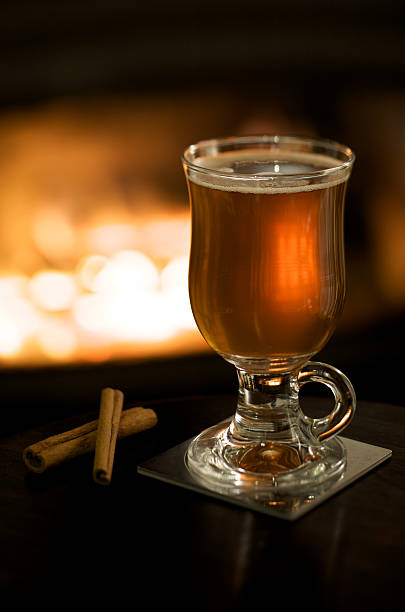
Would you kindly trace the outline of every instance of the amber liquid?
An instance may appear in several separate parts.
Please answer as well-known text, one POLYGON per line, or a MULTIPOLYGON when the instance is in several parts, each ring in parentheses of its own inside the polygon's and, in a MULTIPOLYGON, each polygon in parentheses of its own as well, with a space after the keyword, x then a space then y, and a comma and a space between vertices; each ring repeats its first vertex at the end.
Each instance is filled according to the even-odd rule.
POLYGON ((232 185, 218 187, 205 180, 197 182, 190 179, 189 187, 192 210, 192 236, 189 281, 190 300, 196 322, 207 343, 219 353, 254 358, 273 358, 315 354, 323 347, 334 330, 343 306, 345 283, 343 248, 343 213, 345 182, 292 190, 234 191, 232 185))

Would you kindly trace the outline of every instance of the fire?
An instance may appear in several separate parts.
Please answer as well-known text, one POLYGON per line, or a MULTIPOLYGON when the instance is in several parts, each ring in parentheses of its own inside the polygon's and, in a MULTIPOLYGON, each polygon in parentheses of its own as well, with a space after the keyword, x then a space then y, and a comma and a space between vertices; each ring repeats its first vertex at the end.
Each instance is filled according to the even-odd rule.
POLYGON ((39 329, 40 317, 35 307, 30 301, 26 295, 28 279, 22 276, 12 275, 4 275, 0 280, 0 356, 9 358, 14 357, 22 350, 25 340, 31 336, 39 329))
POLYGON ((113 223, 98 226, 88 232, 86 239, 87 246, 92 251, 96 251, 100 253, 110 255, 115 253, 121 248, 130 247, 137 242, 138 234, 135 227, 127 224, 113 223))
POLYGON ((159 274, 156 266, 148 256, 139 251, 124 250, 126 251, 120 251, 110 258, 95 276, 93 283, 93 290, 99 293, 117 294, 132 294, 138 291, 153 291, 157 288, 159 281, 159 274))
POLYGON ((18 353, 22 346, 23 340, 23 334, 21 334, 17 326, 13 322, 2 316, 0 319, 0 355, 4 357, 10 357, 18 353))
POLYGON ((32 235, 34 243, 41 253, 50 261, 57 263, 63 262, 74 255, 77 244, 77 239, 75 231, 67 215, 64 211, 59 209, 58 202, 57 201, 54 205, 41 206, 34 216, 32 226, 32 235))
POLYGON ((7 204, 1 207, 0 274, 0 360, 2 364, 23 365, 149 357, 204 349, 205 345, 194 323, 188 297, 187 263, 190 238, 190 221, 186 196, 179 198, 173 180, 167 181, 166 160, 175 160, 175 168, 180 169, 176 145, 168 136, 152 148, 151 129, 157 129, 155 117, 148 126, 142 113, 134 113, 132 105, 118 108, 118 116, 110 107, 98 109, 97 104, 70 107, 70 103, 46 107, 37 111, 14 113, 1 119, 3 143, 8 154, 0 159, 2 173, 1 200, 7 204))
POLYGON ((88 255, 80 262, 77 268, 77 275, 78 281, 82 288, 86 290, 93 291, 95 280, 99 273, 106 265, 108 261, 108 258, 102 255, 88 255))
POLYGON ((76 283, 73 275, 51 270, 49 271, 45 270, 37 273, 31 278, 28 284, 29 293, 34 304, 46 311, 59 311, 69 309, 72 305, 76 292, 76 283))
MULTIPOLYGON (((186 333, 195 333, 195 337, 199 339, 188 299, 188 255, 172 256, 169 260, 155 259, 138 249, 122 249, 107 255, 103 253, 90 253, 81 258, 73 270, 42 269, 34 272, 32 276, 11 275, 0 277, 0 355, 4 358, 21 359, 36 352, 44 359, 55 361, 78 359, 82 356, 97 360, 100 348, 119 346, 157 345, 186 333)), ((117 228, 103 226, 98 235, 112 235, 117 228)), ((178 253, 178 245, 175 241, 174 253, 178 253)), ((160 256, 167 247, 161 245, 160 256)), ((182 222, 188 225, 188 218, 182 222)))
POLYGON ((151 342, 169 338, 183 330, 191 330, 195 327, 188 301, 187 282, 187 274, 188 262, 187 258, 174 258, 160 271, 151 258, 138 251, 130 251, 125 250, 117 253, 109 259, 101 256, 91 255, 81 264, 79 276, 90 291, 79 296, 73 308, 73 315, 79 326, 93 333, 102 333, 122 341, 126 340, 151 342))
POLYGON ((76 331, 73 326, 66 321, 49 320, 40 330, 38 334, 38 343, 44 354, 51 358, 58 359, 68 358, 74 355, 78 348, 78 340, 76 331))

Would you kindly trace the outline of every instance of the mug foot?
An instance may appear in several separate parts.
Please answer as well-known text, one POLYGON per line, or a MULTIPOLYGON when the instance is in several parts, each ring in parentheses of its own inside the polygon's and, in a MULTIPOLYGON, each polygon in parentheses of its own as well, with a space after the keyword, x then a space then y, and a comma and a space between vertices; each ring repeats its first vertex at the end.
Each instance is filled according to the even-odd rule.
POLYGON ((265 439, 240 443, 233 440, 229 434, 231 418, 204 431, 192 441, 186 453, 185 461, 190 474, 201 484, 212 491, 233 496, 248 496, 255 500, 264 499, 275 500, 288 497, 300 497, 319 494, 343 476, 346 468, 346 453, 344 445, 337 437, 315 446, 301 441, 278 441, 265 439))

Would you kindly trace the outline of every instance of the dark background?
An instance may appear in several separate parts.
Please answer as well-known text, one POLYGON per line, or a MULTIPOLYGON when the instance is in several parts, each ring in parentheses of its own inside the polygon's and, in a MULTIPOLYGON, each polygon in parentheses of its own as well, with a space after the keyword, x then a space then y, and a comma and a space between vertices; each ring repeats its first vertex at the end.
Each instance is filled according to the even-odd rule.
POLYGON ((316 110, 323 109, 319 119, 328 119, 344 93, 362 88, 397 87, 403 77, 404 59, 402 2, 388 0, 383 3, 370 0, 319 0, 279 2, 260 0, 223 2, 211 0, 199 3, 176 0, 169 2, 158 0, 78 2, 19 1, 2 3, 0 69, 1 73, 0 96, 3 104, 30 103, 53 96, 145 88, 169 88, 221 84, 242 88, 249 83, 259 91, 285 96, 294 91, 307 110, 318 98, 316 110))
MULTIPOLYGON (((0 26, 0 107, 2 114, 14 109, 35 109, 56 100, 93 100, 110 96, 153 97, 157 100, 200 99, 200 117, 211 116, 216 99, 228 101, 230 120, 222 122, 205 120, 193 127, 193 137, 201 138, 228 135, 230 130, 258 129, 307 132, 341 141, 352 147, 358 155, 347 198, 346 221, 346 243, 348 286, 346 309, 339 328, 319 357, 346 371, 362 399, 402 403, 402 385, 405 308, 405 223, 402 211, 405 207, 404 28, 400 2, 387 0, 383 3, 363 0, 273 2, 268 0, 193 3, 176 0, 73 2, 30 1, 2 2, 0 26)), ((114 384, 128 390, 128 398, 152 398, 183 393, 226 392, 235 385, 232 369, 214 355, 189 357, 134 365, 130 363, 33 370, 1 370, 0 379, 7 401, 32 418, 56 407, 62 412, 81 400, 86 407, 102 385, 114 384)), ((185 133, 182 146, 189 144, 185 133)))

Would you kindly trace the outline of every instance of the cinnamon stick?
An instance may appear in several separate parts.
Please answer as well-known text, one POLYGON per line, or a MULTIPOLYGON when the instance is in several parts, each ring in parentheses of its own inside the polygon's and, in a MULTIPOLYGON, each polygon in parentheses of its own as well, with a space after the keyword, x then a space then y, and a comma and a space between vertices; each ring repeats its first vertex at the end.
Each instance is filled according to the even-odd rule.
MULTIPOLYGON (((23 461, 30 471, 41 473, 51 467, 78 456, 94 451, 95 447, 98 423, 98 419, 65 432, 52 436, 26 447, 23 452, 23 461)), ((127 409, 122 412, 117 438, 120 439, 153 427, 157 422, 157 414, 151 409, 146 409, 140 406, 127 409)))
POLYGON ((97 431, 93 472, 93 479, 100 484, 109 484, 111 478, 112 468, 119 425, 123 403, 123 395, 121 391, 109 388, 102 389, 99 418, 97 431))

